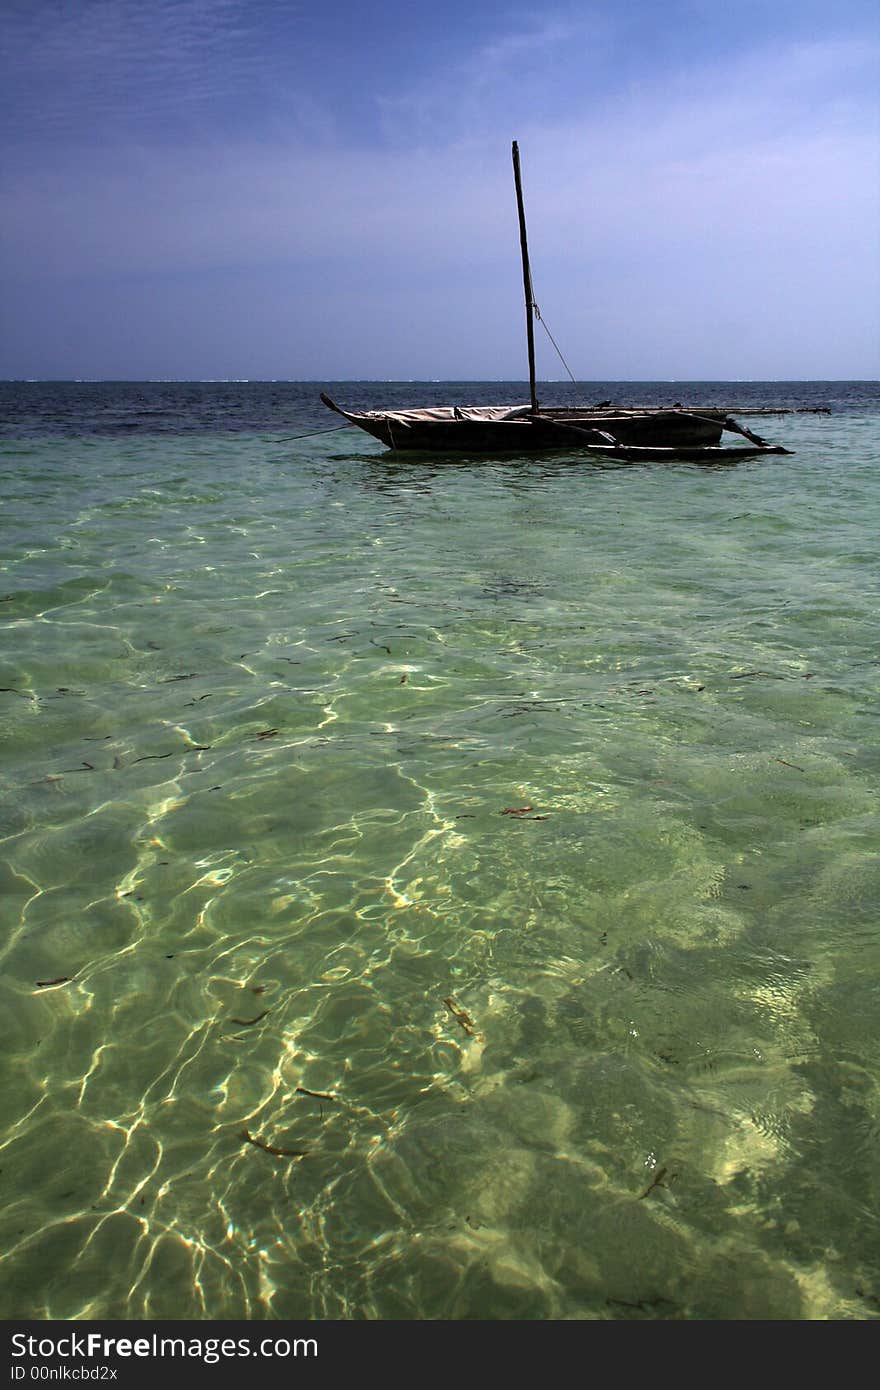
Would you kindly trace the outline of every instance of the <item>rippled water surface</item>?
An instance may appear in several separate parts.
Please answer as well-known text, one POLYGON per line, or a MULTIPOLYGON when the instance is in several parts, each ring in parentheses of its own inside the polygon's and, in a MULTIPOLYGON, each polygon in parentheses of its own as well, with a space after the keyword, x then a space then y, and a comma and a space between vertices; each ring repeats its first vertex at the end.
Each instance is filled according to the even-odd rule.
MULTIPOLYGON (((1 1315, 8 1318, 876 1318, 880 1313, 878 570, 880 395, 875 384, 625 388, 631 398, 832 405, 832 413, 748 422, 796 452, 709 470, 687 465, 599 466, 566 455, 481 461, 396 458, 353 429, 310 435, 333 424, 310 386, 2 386, 0 549, 0 869, 3 1019, 1 1315)), ((452 388, 355 384, 332 392, 362 406, 450 399, 452 388)), ((455 400, 519 400, 523 387, 455 387, 455 400)), ((607 382, 587 389, 587 400, 625 394, 607 382)))

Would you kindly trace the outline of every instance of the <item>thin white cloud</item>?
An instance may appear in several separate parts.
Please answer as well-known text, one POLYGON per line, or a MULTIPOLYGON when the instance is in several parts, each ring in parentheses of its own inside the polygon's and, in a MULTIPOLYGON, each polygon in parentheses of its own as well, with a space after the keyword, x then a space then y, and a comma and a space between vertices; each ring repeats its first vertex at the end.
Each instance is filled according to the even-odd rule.
MULTIPOLYGON (((157 285, 213 271, 220 285, 265 271, 274 276, 288 310, 299 308, 302 337, 325 340, 329 314, 336 340, 366 344, 364 323, 373 339, 369 359, 380 374, 458 375, 463 319, 486 330, 483 359, 468 342, 471 375, 507 375, 519 357, 518 252, 509 157, 510 136, 520 139, 538 300, 579 375, 653 376, 662 361, 674 375, 870 375, 878 370, 878 182, 876 178, 876 104, 869 80, 878 63, 877 45, 816 41, 752 53, 722 66, 669 75, 629 90, 590 114, 550 119, 525 103, 513 116, 494 107, 497 86, 484 87, 474 59, 473 92, 483 114, 466 139, 397 143, 382 150, 309 148, 300 138, 246 143, 214 140, 96 155, 84 166, 19 173, 0 230, 3 259, 21 281, 154 277, 157 285), (830 370, 831 344, 842 369, 830 370)), ((517 67, 521 34, 497 43, 493 70, 506 76, 517 67)), ((554 53, 566 34, 552 23, 544 29, 544 54, 554 53)), ((426 98, 425 112, 443 99, 445 76, 426 98)), ((192 30, 197 32, 200 6, 191 5, 192 30)))
POLYGON ((482 42, 464 42, 457 55, 428 72, 398 73, 391 82, 385 74, 376 85, 375 99, 385 137, 391 146, 418 143, 433 149, 468 141, 475 134, 505 123, 557 119, 565 111, 580 113, 594 108, 603 93, 615 85, 614 55, 618 26, 618 11, 591 5, 573 10, 546 9, 517 19, 482 42))
MULTIPOLYGON (((171 149, 134 145, 66 170, 25 172, 18 177, 3 231, 8 251, 20 268, 52 265, 80 272, 142 270, 387 254, 415 264, 427 257, 455 258, 466 245, 475 259, 490 258, 510 219, 512 202, 508 130, 493 129, 437 149, 334 150, 332 159, 300 142, 210 142, 171 149)), ((547 123, 533 117, 517 134, 522 146, 530 224, 537 228, 544 260, 596 248, 693 242, 697 232, 749 236, 749 219, 773 213, 787 227, 803 213, 835 219, 845 197, 858 209, 872 206, 871 150, 876 117, 849 96, 848 76, 869 66, 873 57, 857 46, 813 44, 742 63, 721 81, 717 72, 639 92, 592 120, 547 123)))
POLYGON ((88 0, 51 7, 33 0, 11 0, 3 15, 3 43, 8 59, 0 106, 5 107, 7 132, 32 139, 42 133, 58 135, 68 147, 76 133, 88 131, 93 142, 113 143, 114 129, 127 130, 134 124, 146 129, 156 117, 193 117, 205 103, 233 101, 239 92, 259 90, 275 79, 285 61, 283 55, 261 46, 258 12, 236 0, 88 0))

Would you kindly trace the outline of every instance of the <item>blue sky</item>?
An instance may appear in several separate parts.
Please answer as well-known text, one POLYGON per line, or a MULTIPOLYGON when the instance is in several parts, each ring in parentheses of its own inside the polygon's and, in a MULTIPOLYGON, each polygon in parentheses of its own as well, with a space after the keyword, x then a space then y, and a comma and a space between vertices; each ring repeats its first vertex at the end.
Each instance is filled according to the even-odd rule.
MULTIPOLYGON (((0 41, 0 377, 521 379, 526 375, 524 317, 509 142, 520 143, 536 295, 546 320, 578 379, 874 378, 880 376, 880 14, 869 0, 672 0, 532 5, 475 0, 300 3, 296 0, 5 0, 0 41)), ((564 369, 539 330, 539 376, 559 376, 564 369)))

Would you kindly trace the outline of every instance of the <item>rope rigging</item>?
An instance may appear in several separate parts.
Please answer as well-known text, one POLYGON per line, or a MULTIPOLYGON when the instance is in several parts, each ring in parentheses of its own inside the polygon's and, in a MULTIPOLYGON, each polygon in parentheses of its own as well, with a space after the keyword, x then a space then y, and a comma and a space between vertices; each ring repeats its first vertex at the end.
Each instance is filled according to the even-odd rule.
POLYGON ((577 384, 575 378, 543 317, 537 304, 533 298, 532 303, 532 307, 536 320, 540 322, 568 375, 573 384, 577 384))
POLYGON ((339 425, 292 436, 286 436, 274 441, 275 443, 286 442, 302 439, 347 428, 347 425, 339 425))
POLYGON ((536 320, 541 324, 569 377, 573 384, 578 384, 569 366, 542 315, 534 295, 534 291, 530 268, 528 278, 528 285, 530 306, 536 320))

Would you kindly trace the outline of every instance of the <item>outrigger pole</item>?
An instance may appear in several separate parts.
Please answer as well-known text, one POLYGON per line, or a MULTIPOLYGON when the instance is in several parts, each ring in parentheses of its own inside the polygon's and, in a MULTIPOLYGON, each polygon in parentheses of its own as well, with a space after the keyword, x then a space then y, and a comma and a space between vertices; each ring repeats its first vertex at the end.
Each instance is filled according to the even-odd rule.
POLYGON ((538 408, 535 379, 534 325, 533 321, 534 299, 531 278, 528 252, 526 226, 521 181, 519 153, 517 141, 513 141, 512 154, 519 221, 527 329, 527 337, 531 409, 537 414, 538 408))

